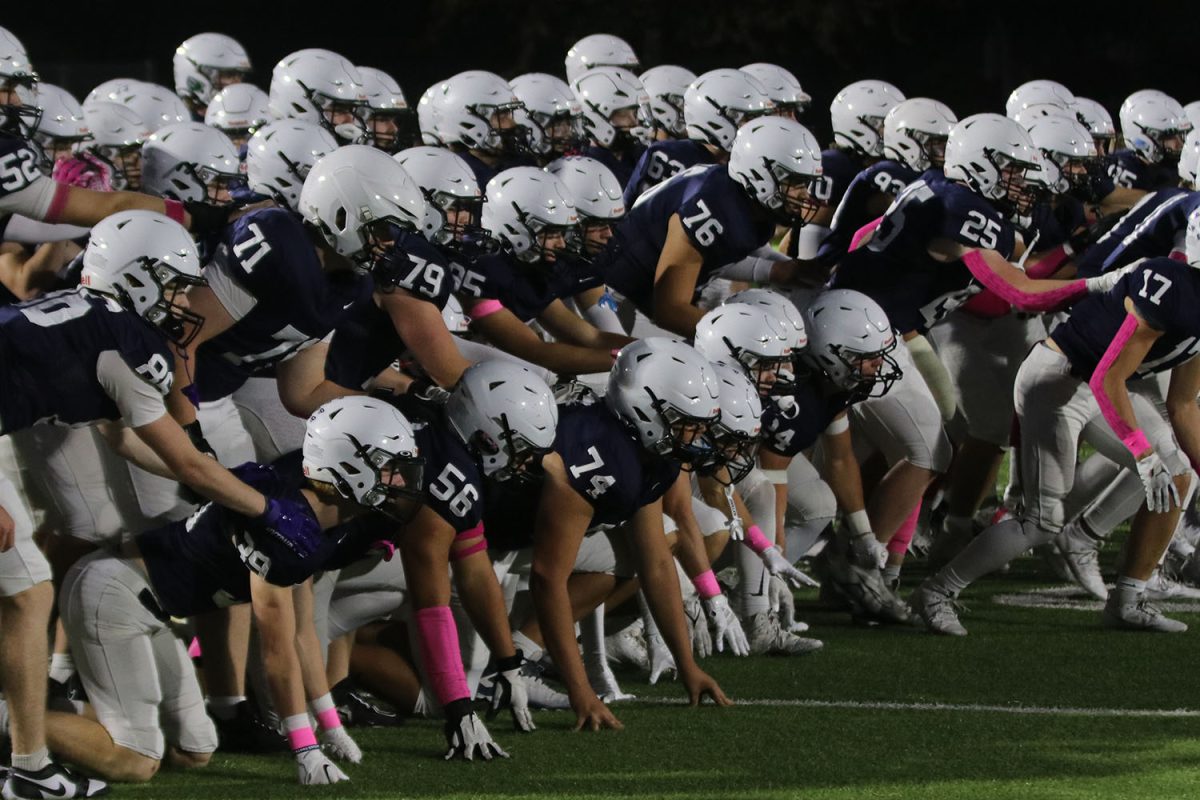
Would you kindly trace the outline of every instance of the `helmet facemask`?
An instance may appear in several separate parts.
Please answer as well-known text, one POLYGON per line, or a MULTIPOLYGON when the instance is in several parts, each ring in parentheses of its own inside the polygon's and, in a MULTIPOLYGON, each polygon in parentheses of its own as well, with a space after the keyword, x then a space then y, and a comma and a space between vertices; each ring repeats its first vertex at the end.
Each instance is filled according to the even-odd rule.
POLYGON ((647 386, 644 391, 650 396, 653 406, 663 421, 667 435, 653 448, 656 454, 669 457, 686 465, 697 465, 711 458, 714 450, 713 442, 709 437, 710 427, 719 420, 719 413, 711 417, 699 417, 688 415, 673 406, 669 406, 657 397, 647 386))
POLYGON ((713 447, 711 456, 706 462, 697 465, 697 471, 706 476, 715 478, 722 485, 731 486, 743 480, 756 465, 756 457, 762 439, 756 436, 750 436, 730 428, 718 420, 709 427, 709 437, 713 447))
POLYGON ((4 75, 0 87, 0 92, 8 95, 2 106, 6 118, 2 127, 15 132, 27 139, 32 138, 41 121, 42 111, 35 102, 27 102, 26 97, 35 98, 38 77, 34 74, 4 75))
POLYGON ((480 225, 481 211, 484 197, 468 198, 445 192, 434 192, 425 194, 431 206, 441 217, 442 221, 435 234, 435 242, 446 249, 475 256, 493 253, 499 249, 500 243, 480 225))
MULTIPOLYGON (((352 436, 348 436, 354 445, 359 465, 343 463, 339 467, 348 473, 357 472, 357 466, 363 465, 374 473, 373 485, 355 501, 361 505, 381 511, 399 522, 408 522, 413 518, 423 503, 423 481, 424 459, 407 453, 392 453, 382 448, 362 444, 352 436)), ((352 488, 337 472, 331 470, 339 494, 349 499, 355 498, 352 488)))
POLYGON ((1030 212, 1042 193, 1041 185, 1035 180, 1031 179, 1035 174, 1041 172, 1040 166, 1035 163, 1018 160, 986 147, 983 153, 996 170, 997 180, 990 197, 996 205, 1004 211, 1007 217, 1027 216, 1030 212))
POLYGON ((112 169, 112 185, 115 190, 139 191, 141 187, 142 164, 141 141, 133 144, 123 145, 96 145, 92 147, 92 152, 112 169))
POLYGON ((470 149, 477 149, 493 155, 513 157, 529 153, 529 131, 515 120, 514 112, 525 107, 519 102, 510 102, 496 105, 469 105, 466 110, 479 119, 488 130, 486 142, 478 142, 470 149))
POLYGON ((469 445, 480 460, 485 476, 492 480, 527 485, 541 480, 541 459, 551 451, 551 447, 540 447, 514 431, 508 420, 506 413, 502 413, 498 419, 502 431, 500 443, 483 430, 477 430, 470 438, 469 445))
POLYGON ((907 135, 916 142, 929 168, 942 169, 944 166, 948 135, 928 133, 924 131, 908 130, 907 135))
POLYGON ((889 344, 880 350, 866 353, 857 351, 834 344, 829 345, 829 350, 832 356, 840 361, 844 368, 844 379, 835 382, 843 389, 849 391, 856 400, 881 397, 887 393, 895 382, 901 378, 903 373, 895 358, 891 354, 897 346, 897 339, 893 338, 889 344), (869 372, 864 369, 864 364, 869 364, 877 361, 878 365, 869 372))
POLYGON ((411 109, 398 108, 385 110, 363 106, 359 109, 362 114, 361 120, 365 133, 365 143, 391 155, 420 142, 420 132, 416 112, 411 109))
POLYGON ((128 310, 139 313, 132 294, 147 291, 149 287, 142 282, 148 278, 155 287, 156 301, 139 314, 146 321, 163 332, 170 341, 181 348, 185 348, 199 332, 205 318, 177 303, 175 297, 191 286, 202 285, 206 282, 202 278, 185 275, 165 262, 142 256, 139 260, 142 270, 128 270, 121 277, 121 283, 116 288, 118 299, 128 310))
POLYGON ((788 170, 774 160, 764 159, 776 184, 776 191, 766 202, 766 206, 784 225, 804 225, 812 222, 823 207, 812 189, 821 180, 820 176, 800 174, 788 170))
POLYGON ((655 120, 647 102, 641 102, 637 104, 615 109, 607 118, 614 131, 612 143, 608 147, 615 152, 628 152, 639 146, 647 146, 650 142, 655 120))
POLYGON ((363 110, 366 106, 365 100, 347 100, 343 98, 332 97, 310 89, 302 83, 297 81, 307 99, 317 111, 319 124, 335 136, 340 144, 354 144, 363 142, 369 134, 362 121, 363 110))

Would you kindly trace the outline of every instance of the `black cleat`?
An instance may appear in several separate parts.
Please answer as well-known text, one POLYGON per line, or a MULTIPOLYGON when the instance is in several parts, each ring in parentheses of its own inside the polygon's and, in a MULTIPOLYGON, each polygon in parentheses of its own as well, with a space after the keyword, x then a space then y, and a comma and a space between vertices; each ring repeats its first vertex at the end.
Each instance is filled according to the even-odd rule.
POLYGON ((8 776, 3 785, 2 794, 4 800, 43 800, 47 798, 74 798, 102 796, 108 794, 108 787, 105 782, 80 775, 59 764, 51 763, 39 771, 28 771, 13 767, 9 768, 8 776))
POLYGON ((329 690, 343 724, 347 727, 395 727, 403 724, 403 720, 391 705, 378 698, 366 690, 356 686, 350 678, 345 678, 329 690))
POLYGON ((235 708, 235 714, 232 718, 224 719, 210 713, 217 729, 221 750, 240 753, 257 754, 283 752, 290 752, 290 747, 286 739, 276 729, 265 723, 253 709, 248 701, 241 701, 235 708))

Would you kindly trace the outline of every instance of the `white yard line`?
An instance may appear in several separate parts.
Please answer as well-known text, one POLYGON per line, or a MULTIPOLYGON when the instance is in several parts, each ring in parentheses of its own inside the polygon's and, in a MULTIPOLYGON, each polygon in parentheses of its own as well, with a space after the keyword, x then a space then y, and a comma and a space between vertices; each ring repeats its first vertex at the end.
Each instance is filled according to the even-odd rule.
MULTIPOLYGON (((1182 718, 1200 718, 1200 709, 1180 708, 1176 709, 1098 708, 935 703, 868 702, 856 701, 790 699, 749 699, 734 697, 735 704, 743 706, 779 707, 833 709, 971 713, 993 713, 1023 715, 1103 717, 1182 718)), ((682 705, 687 701, 671 698, 641 698, 633 702, 654 705, 682 705)))
MULTIPOLYGON (((1098 612, 1102 610, 1104 605, 1103 601, 1095 600, 1076 586, 1056 586, 1014 593, 999 594, 992 597, 991 601, 1000 605, 1028 608, 1048 608, 1060 610, 1091 611, 1098 612)), ((1176 600, 1160 601, 1153 601, 1153 605, 1166 613, 1191 613, 1200 612, 1200 599, 1180 598, 1176 600)))

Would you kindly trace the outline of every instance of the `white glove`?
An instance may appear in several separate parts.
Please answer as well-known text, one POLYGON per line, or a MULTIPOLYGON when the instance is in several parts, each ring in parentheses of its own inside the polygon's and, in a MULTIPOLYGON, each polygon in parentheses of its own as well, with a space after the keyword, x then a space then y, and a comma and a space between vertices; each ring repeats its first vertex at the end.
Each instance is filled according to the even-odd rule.
POLYGON ((882 569, 886 565, 888 554, 886 546, 879 541, 871 531, 850 537, 851 559, 856 565, 867 569, 882 569))
POLYGON ((650 667, 649 681, 651 685, 656 684, 658 680, 668 672, 673 673, 673 678, 677 673, 677 667, 673 656, 658 630, 654 629, 653 631, 647 630, 646 635, 650 667))
POLYGON ((1151 451, 1148 455, 1137 461, 1137 470, 1146 494, 1148 510, 1153 513, 1161 513, 1169 511, 1173 505, 1181 506, 1180 496, 1169 471, 1156 452, 1151 451))
POLYGON ((327 751, 340 761, 347 761, 354 764, 360 763, 362 759, 362 753, 359 747, 344 727, 335 728, 322 730, 320 736, 321 741, 327 751))
POLYGON ((492 720, 502 708, 508 708, 511 712, 515 729, 520 732, 530 732, 536 729, 528 704, 528 690, 523 676, 519 667, 499 672, 495 676, 493 693, 488 718, 492 720))
POLYGON ((1099 294, 1106 293, 1111 290, 1122 277, 1140 266, 1142 258, 1132 263, 1122 267, 1085 280, 1086 290, 1091 294, 1099 294))
POLYGON ((798 569, 786 559, 775 545, 771 545, 761 552, 760 556, 766 568, 771 575, 782 579, 795 588, 810 587, 819 589, 820 583, 798 569))
POLYGON ((711 655, 713 651, 713 644, 704 610, 702 606, 698 595, 691 595, 684 603, 684 610, 687 617, 692 648, 695 658, 705 658, 711 655))
POLYGON ((776 614, 784 628, 788 630, 794 622, 795 612, 794 598, 791 587, 779 577, 772 575, 769 580, 768 587, 768 595, 770 606, 770 610, 776 614))
MULTIPOLYGON (((509 755, 494 742, 482 720, 473 712, 455 714, 448 706, 446 710, 448 715, 444 728, 448 749, 444 760, 462 758, 471 762, 477 753, 484 761, 491 761, 496 755, 507 759, 509 755)), ((464 708, 470 709, 468 701, 461 701, 464 708)))
POLYGON ((740 656, 749 655, 749 647, 748 640, 737 617, 733 612, 725 595, 720 594, 704 601, 708 617, 712 621, 716 635, 716 647, 719 652, 724 652, 726 645, 733 654, 740 656))
POLYGON ((348 776, 336 765, 318 748, 318 747, 315 746, 295 753, 298 770, 298 780, 301 785, 327 785, 349 780, 348 776))

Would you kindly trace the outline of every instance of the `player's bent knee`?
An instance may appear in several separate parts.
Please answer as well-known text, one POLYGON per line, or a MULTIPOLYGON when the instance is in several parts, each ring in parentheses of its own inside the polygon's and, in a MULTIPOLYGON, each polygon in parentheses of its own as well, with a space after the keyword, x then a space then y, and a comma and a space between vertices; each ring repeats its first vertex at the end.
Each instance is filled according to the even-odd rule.
POLYGON ((212 752, 190 752, 171 747, 168 751, 167 758, 169 766, 180 769, 192 769, 203 768, 211 762, 212 752))
POLYGON ((109 780, 118 782, 139 783, 148 782, 158 771, 161 763, 159 759, 152 758, 121 746, 117 744, 112 755, 102 769, 103 777, 109 780))

